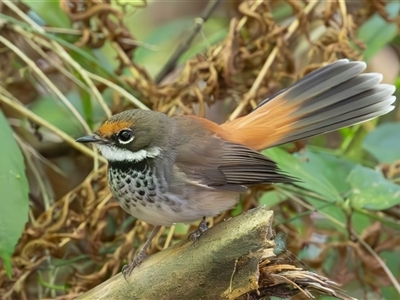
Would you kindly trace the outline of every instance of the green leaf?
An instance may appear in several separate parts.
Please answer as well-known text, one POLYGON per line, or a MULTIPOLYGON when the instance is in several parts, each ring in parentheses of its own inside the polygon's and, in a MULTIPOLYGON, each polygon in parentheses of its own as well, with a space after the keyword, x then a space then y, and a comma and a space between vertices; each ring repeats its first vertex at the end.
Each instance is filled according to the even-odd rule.
MULTIPOLYGON (((62 103, 60 103, 50 96, 46 96, 37 100, 30 106, 30 110, 53 125, 71 136, 78 136, 84 133, 83 127, 81 125, 69 109, 62 103)), ((74 91, 69 92, 66 96, 69 101, 76 109, 80 114, 84 116, 87 122, 91 125, 103 121, 105 117, 105 113, 98 102, 90 97, 90 94, 83 90, 79 89, 74 91)), ((46 131, 45 127, 39 130, 46 131)))
MULTIPOLYGON (((395 277, 395 278, 399 278, 400 274, 400 262, 399 258, 400 254, 400 252, 398 249, 397 251, 393 249, 393 251, 383 251, 379 254, 386 263, 388 267, 395 277)), ((382 288, 382 293, 383 299, 397 299, 399 298, 399 294, 395 287, 393 286, 390 286, 382 288)))
POLYGON ((293 12, 293 10, 292 6, 289 5, 291 4, 281 1, 279 2, 277 2, 272 11, 273 19, 276 20, 284 20, 292 16, 293 12))
POLYGON ((343 199, 340 193, 350 188, 345 179, 352 167, 352 163, 346 160, 337 158, 331 155, 321 152, 308 150, 299 154, 291 155, 279 148, 274 148, 263 151, 264 154, 274 160, 283 171, 290 175, 302 181, 296 183, 296 185, 322 196, 320 200, 315 197, 309 196, 303 197, 314 207, 319 208, 320 211, 334 218, 343 224, 347 220, 342 208, 332 205, 327 207, 323 204, 330 203, 339 205, 343 205, 343 199))
POLYGON ((174 233, 177 234, 187 234, 189 230, 190 225, 181 223, 177 223, 175 227, 175 229, 174 233))
POLYGON ((276 205, 285 200, 285 197, 280 196, 276 191, 271 191, 263 194, 258 201, 260 205, 265 205, 269 208, 270 208, 276 205))
POLYGON ((342 180, 341 175, 337 176, 337 172, 345 172, 349 167, 333 166, 339 161, 332 156, 326 154, 308 150, 300 154, 291 155, 279 148, 274 148, 263 151, 264 154, 276 162, 277 162, 279 167, 288 174, 297 178, 302 181, 295 184, 297 185, 311 191, 313 191, 323 196, 330 202, 342 202, 343 200, 340 194, 340 190, 346 189, 349 186, 342 180), (337 186, 341 189, 339 190, 336 186, 337 186))
POLYGON ((355 224, 355 222, 360 222, 364 224, 367 222, 365 222, 366 218, 362 218, 365 220, 361 220, 362 217, 357 216, 360 214, 364 215, 370 219, 372 221, 378 221, 382 223, 384 225, 392 228, 396 230, 400 231, 400 224, 394 219, 385 217, 385 215, 382 215, 376 212, 360 208, 354 207, 353 206, 353 211, 352 216, 356 216, 352 220, 355 229, 359 231, 356 231, 360 233, 368 226, 360 227, 364 225, 359 226, 360 231, 358 228, 355 224))
POLYGON ((82 89, 79 89, 81 100, 82 101, 83 113, 86 121, 90 128, 93 128, 93 122, 94 124, 93 117, 93 105, 91 96, 89 93, 82 89))
MULTIPOLYGON (((364 52, 364 59, 368 61, 370 59, 397 36, 397 25, 394 23, 389 23, 382 18, 378 13, 373 14, 359 29, 358 38, 364 41, 367 46, 364 52)), ((400 2, 390 2, 386 7, 386 10, 391 18, 396 16, 399 14, 400 6, 400 2)))
POLYGON ((322 176, 328 181, 341 193, 347 192, 350 188, 350 186, 347 182, 346 179, 348 175, 355 166, 355 163, 345 158, 318 151, 308 150, 298 157, 302 159, 308 159, 310 167, 310 171, 313 171, 314 175, 318 176, 322 176))
POLYGON ((363 148, 377 159, 381 163, 392 163, 400 158, 400 123, 385 123, 385 124, 378 126, 375 130, 368 134, 363 143, 363 148))
POLYGON ((0 199, 0 255, 3 260, 9 278, 12 274, 11 263, 11 257, 14 251, 15 246, 21 236, 28 218, 29 200, 28 196, 29 188, 25 172, 24 158, 18 145, 14 139, 12 131, 3 113, 0 110, 0 139, 3 141, 2 146, 2 150, 0 158, 0 194, 3 195, 0 199))
POLYGON ((54 290, 59 291, 66 292, 68 288, 68 284, 66 283, 63 284, 65 285, 58 285, 50 283, 44 280, 39 271, 38 276, 38 282, 44 287, 54 290))
POLYGON ((317 298, 320 300, 336 300, 339 298, 331 296, 325 296, 326 295, 317 298))
POLYGON ((236 216, 241 214, 243 210, 243 206, 241 201, 239 202, 238 202, 234 209, 231 212, 232 216, 236 216))
MULTIPOLYGON (((30 106, 30 110, 34 113, 66 133, 72 136, 77 136, 84 132, 82 127, 77 120, 70 111, 61 103, 57 103, 55 99, 50 96, 46 96, 41 98, 36 101, 30 106)), ((80 96, 77 91, 72 91, 66 95, 66 96, 73 106, 77 109, 79 113, 82 113, 83 108, 81 103, 80 96)))
POLYGON ((352 188, 350 198, 349 198, 352 206, 373 210, 383 210, 394 206, 400 204, 400 186, 393 183, 384 178, 382 174, 372 169, 361 166, 356 166, 349 175, 347 179, 352 188))
POLYGON ((364 230, 370 226, 374 220, 369 216, 358 211, 354 211, 351 215, 351 220, 352 228, 359 234, 361 234, 363 231, 364 230))
POLYGON ((185 36, 184 34, 184 30, 192 27, 193 21, 191 18, 184 18, 180 19, 176 19, 161 26, 154 29, 151 34, 142 41, 157 48, 157 51, 152 51, 145 48, 138 48, 135 52, 134 61, 141 64, 152 75, 156 74, 160 70, 167 60, 172 54, 174 50, 180 42, 179 37, 185 36))
POLYGON ((65 28, 69 28, 71 23, 68 17, 60 7, 60 1, 56 0, 38 1, 26 0, 21 1, 29 7, 34 11, 45 21, 47 25, 55 27, 65 28))

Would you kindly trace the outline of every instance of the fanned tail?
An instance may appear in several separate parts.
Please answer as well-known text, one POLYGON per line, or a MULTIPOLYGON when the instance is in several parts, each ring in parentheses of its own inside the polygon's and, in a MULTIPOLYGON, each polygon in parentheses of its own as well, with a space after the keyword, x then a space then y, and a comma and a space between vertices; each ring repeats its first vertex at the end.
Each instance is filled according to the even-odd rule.
POLYGON ((346 59, 342 59, 321 68, 307 75, 290 87, 277 95, 260 103, 258 107, 248 115, 222 125, 223 129, 231 133, 234 140, 256 150, 260 150, 335 130, 369 120, 387 113, 394 108, 393 104, 396 98, 392 95, 396 89, 393 85, 381 84, 382 75, 377 73, 359 74, 367 68, 365 62, 350 62, 346 59))

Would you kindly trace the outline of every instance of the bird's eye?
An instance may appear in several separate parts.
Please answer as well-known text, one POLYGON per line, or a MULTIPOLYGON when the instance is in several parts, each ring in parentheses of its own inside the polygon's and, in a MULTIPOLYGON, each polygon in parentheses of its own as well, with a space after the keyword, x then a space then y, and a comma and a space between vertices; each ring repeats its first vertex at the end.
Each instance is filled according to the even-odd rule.
POLYGON ((125 130, 122 130, 117 134, 118 140, 121 144, 126 144, 131 142, 134 138, 134 137, 131 130, 127 129, 123 129, 125 130))

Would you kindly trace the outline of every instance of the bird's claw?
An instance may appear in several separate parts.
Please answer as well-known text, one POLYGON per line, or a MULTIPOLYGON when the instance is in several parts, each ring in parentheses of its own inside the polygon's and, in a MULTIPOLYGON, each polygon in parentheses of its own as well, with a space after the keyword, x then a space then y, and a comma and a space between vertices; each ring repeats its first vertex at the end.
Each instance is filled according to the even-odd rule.
POLYGON ((206 221, 206 217, 203 217, 200 223, 199 224, 197 229, 193 231, 189 234, 188 239, 192 240, 193 242, 197 241, 204 232, 208 230, 208 226, 206 221))
POLYGON ((135 268, 139 266, 148 256, 144 253, 139 252, 136 258, 129 264, 123 266, 121 271, 123 275, 125 280, 128 281, 127 278, 132 272, 135 268))

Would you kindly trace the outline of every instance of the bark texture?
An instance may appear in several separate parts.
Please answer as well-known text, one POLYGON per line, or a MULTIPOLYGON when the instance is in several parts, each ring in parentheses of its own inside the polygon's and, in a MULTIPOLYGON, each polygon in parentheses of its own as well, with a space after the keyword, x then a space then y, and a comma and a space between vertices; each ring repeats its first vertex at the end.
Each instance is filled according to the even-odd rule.
POLYGON ((259 261, 274 257, 273 251, 275 244, 273 240, 274 234, 272 229, 273 213, 264 207, 259 207, 223 222, 208 230, 196 241, 183 241, 151 256, 132 272, 126 281, 120 273, 77 298, 83 300, 96 299, 150 299, 235 299, 245 294, 258 289, 259 271, 259 261))

